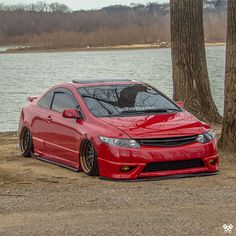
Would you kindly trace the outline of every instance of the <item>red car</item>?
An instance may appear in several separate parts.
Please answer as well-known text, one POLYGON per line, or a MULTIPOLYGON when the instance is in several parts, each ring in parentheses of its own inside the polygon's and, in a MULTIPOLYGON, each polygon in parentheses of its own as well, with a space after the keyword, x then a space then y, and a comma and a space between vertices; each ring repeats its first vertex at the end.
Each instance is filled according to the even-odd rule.
POLYGON ((24 157, 32 156, 76 170, 82 170, 89 175, 98 175, 103 178, 114 179, 140 179, 150 177, 175 176, 176 177, 214 174, 218 171, 219 158, 214 131, 206 124, 197 119, 183 108, 183 102, 176 103, 151 86, 141 82, 126 80, 96 81, 75 81, 54 86, 39 97, 29 97, 27 106, 22 109, 19 125, 20 148, 24 157))

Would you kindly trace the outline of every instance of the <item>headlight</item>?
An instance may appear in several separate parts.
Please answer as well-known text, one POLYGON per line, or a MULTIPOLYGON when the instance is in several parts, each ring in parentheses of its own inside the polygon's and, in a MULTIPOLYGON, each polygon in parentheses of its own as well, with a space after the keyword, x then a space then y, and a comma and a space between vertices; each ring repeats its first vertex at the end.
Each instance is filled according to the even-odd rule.
POLYGON ((120 147, 133 148, 140 148, 140 144, 134 140, 130 139, 126 139, 110 138, 101 136, 99 137, 102 142, 108 144, 112 146, 120 147))
POLYGON ((198 135, 197 140, 198 142, 202 143, 206 143, 216 138, 216 135, 214 131, 212 130, 209 131, 203 134, 198 135))

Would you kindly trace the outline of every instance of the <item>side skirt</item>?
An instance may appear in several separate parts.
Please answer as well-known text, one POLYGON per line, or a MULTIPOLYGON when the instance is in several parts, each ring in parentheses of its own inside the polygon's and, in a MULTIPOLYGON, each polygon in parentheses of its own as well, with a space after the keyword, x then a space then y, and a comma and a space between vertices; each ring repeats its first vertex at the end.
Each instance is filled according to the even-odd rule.
POLYGON ((72 166, 66 166, 68 165, 61 164, 57 162, 52 161, 45 158, 37 155, 33 155, 33 157, 41 161, 42 161, 52 164, 65 168, 71 170, 75 172, 79 172, 79 169, 71 167, 72 166))

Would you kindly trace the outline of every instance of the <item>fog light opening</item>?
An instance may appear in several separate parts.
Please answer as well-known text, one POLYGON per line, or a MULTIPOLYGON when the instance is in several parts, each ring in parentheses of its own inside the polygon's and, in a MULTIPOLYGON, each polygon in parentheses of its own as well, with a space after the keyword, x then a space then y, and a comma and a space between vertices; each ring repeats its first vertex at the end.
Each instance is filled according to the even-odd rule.
POLYGON ((209 162, 209 164, 213 166, 217 165, 218 161, 217 159, 210 159, 209 162))
POLYGON ((128 172, 135 168, 136 167, 130 166, 121 166, 121 169, 120 167, 121 172, 128 172))

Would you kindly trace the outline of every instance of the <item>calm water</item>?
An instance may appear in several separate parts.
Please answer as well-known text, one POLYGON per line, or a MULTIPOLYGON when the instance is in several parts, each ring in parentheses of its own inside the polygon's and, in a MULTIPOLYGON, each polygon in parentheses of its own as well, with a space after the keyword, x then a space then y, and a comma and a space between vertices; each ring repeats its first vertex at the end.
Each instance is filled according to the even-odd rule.
MULTIPOLYGON (((60 82, 69 81, 73 79, 100 78, 98 79, 109 78, 134 79, 147 82, 155 86, 169 96, 172 97, 171 60, 170 49, 163 49, 155 50, 148 50, 112 51, 90 52, 68 52, 46 53, 8 54, 0 54, 0 109, 1 113, 0 120, 0 131, 6 131, 17 130, 20 109, 26 104, 26 97, 29 95, 39 95, 50 86, 60 82)), ((208 67, 212 92, 216 103, 222 114, 223 108, 224 60, 225 52, 225 47, 207 47, 208 67)))

